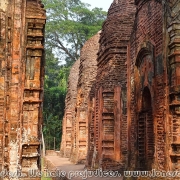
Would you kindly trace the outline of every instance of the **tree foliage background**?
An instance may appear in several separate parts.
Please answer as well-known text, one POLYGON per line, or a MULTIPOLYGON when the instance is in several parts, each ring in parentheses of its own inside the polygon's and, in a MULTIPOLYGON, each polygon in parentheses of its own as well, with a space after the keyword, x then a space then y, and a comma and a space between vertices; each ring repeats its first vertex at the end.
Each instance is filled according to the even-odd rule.
POLYGON ((43 0, 43 3, 45 6, 47 18, 45 32, 45 39, 46 69, 45 74, 44 97, 44 108, 43 112, 44 118, 44 122, 43 131, 45 139, 46 149, 54 149, 54 136, 56 140, 56 149, 60 149, 59 148, 62 132, 62 121, 64 113, 65 103, 65 99, 67 88, 67 82, 70 68, 73 63, 78 59, 80 55, 80 51, 84 43, 101 29, 103 21, 105 20, 107 13, 100 8, 90 9, 90 5, 82 2, 81 0, 43 0))

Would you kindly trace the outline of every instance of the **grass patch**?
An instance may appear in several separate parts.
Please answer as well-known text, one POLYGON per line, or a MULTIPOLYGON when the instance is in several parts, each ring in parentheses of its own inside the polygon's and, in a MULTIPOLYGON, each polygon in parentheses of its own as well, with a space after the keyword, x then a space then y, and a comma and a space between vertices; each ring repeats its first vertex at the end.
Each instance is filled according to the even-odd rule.
MULTIPOLYGON (((41 176, 41 180, 52 180, 52 178, 48 177, 44 177, 44 174, 42 178, 41 176)), ((44 168, 44 160, 45 159, 41 158, 41 165, 42 171, 44 168)))
POLYGON ((42 177, 41 180, 53 180, 50 178, 46 177, 42 177))

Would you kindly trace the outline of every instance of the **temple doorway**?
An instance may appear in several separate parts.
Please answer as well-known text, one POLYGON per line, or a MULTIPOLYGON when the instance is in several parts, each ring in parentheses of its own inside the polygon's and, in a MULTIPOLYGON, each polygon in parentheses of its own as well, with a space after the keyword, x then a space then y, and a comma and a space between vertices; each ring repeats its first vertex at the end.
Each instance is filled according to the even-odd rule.
POLYGON ((138 133, 137 131, 138 137, 138 166, 140 170, 152 170, 152 165, 154 157, 154 127, 152 111, 151 95, 150 91, 148 87, 145 87, 143 91, 142 98, 142 109, 138 116, 138 133))

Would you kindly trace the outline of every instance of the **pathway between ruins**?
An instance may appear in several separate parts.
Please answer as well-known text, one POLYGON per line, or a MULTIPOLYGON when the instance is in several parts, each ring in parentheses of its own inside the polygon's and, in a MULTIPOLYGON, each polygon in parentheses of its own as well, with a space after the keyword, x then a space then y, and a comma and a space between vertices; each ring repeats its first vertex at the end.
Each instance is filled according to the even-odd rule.
MULTIPOLYGON (((63 158, 57 155, 47 155, 46 158, 52 165, 55 168, 52 168, 60 171, 65 171, 68 177, 68 174, 70 177, 70 174, 69 173, 77 171, 80 172, 84 172, 85 170, 85 165, 83 164, 74 164, 69 161, 69 158, 63 158)), ((98 179, 102 180, 103 179, 110 180, 114 179, 115 180, 117 179, 120 180, 124 179, 121 177, 90 177, 86 179, 95 180, 100 180, 98 179)), ((73 177, 70 179, 75 180, 81 180, 84 178, 80 177, 73 177)))

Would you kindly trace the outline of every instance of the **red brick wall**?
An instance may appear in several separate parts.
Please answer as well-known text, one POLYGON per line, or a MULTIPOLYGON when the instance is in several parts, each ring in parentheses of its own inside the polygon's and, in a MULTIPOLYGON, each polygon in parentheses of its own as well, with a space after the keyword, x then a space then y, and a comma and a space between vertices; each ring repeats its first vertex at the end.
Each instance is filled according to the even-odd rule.
POLYGON ((45 11, 41 2, 32 0, 17 0, 7 1, 5 0, 0 3, 0 61, 1 66, 0 71, 0 84, 1 82, 0 94, 0 170, 5 170, 13 172, 21 171, 27 173, 32 168, 40 170, 40 149, 42 126, 42 109, 43 93, 44 71, 44 29, 46 17, 45 15, 45 11))
POLYGON ((71 155, 72 150, 75 145, 74 138, 76 131, 75 133, 75 129, 73 129, 75 121, 76 112, 75 111, 77 96, 77 87, 79 75, 79 71, 80 59, 78 59, 73 65, 71 68, 70 73, 68 79, 68 88, 65 101, 65 113, 63 119, 63 129, 62 140, 61 144, 60 151, 61 156, 66 157, 70 157, 71 155))
POLYGON ((127 72, 127 66, 126 62, 127 58, 127 47, 132 30, 134 21, 135 7, 132 1, 120 0, 122 1, 114 1, 109 9, 107 18, 102 27, 101 37, 99 42, 100 44, 97 61, 98 63, 98 67, 96 80, 95 87, 95 96, 93 100, 92 121, 90 118, 92 133, 92 140, 94 137, 94 145, 93 142, 91 148, 92 158, 88 162, 89 166, 95 167, 99 166, 105 169, 122 169, 126 167, 127 155, 127 125, 126 102, 126 94, 127 72))
POLYGON ((85 162, 87 154, 89 141, 88 140, 88 131, 89 133, 88 124, 88 98, 92 87, 96 77, 97 69, 97 54, 99 46, 99 33, 96 34, 86 42, 81 50, 80 59, 76 61, 71 70, 69 78, 68 91, 66 98, 65 113, 63 121, 63 135, 61 145, 61 155, 65 157, 70 157, 71 162, 80 163, 85 162))
POLYGON ((167 58, 168 70, 169 85, 167 93, 169 93, 169 96, 167 110, 169 110, 168 123, 166 128, 168 133, 167 144, 167 148, 169 153, 167 157, 168 166, 168 170, 174 170, 172 171, 179 170, 180 168, 179 164, 180 152, 180 145, 179 147, 180 140, 179 135, 180 129, 179 125, 180 113, 180 79, 180 58, 179 60, 180 51, 179 46, 180 48, 180 30, 179 32, 180 22, 179 20, 180 16, 179 10, 180 8, 180 2, 175 0, 171 1, 167 1, 169 2, 165 4, 165 11, 164 9, 165 15, 165 32, 167 33, 166 46, 168 47, 166 53, 167 58))
MULTIPOLYGON (((180 130, 179 125, 180 87, 179 42, 179 12, 180 2, 175 0, 161 4, 161 2, 156 0, 147 1, 143 0, 130 1, 126 0, 115 0, 110 7, 106 21, 104 22, 99 42, 99 48, 97 60, 97 75, 95 81, 95 75, 90 87, 89 85, 88 76, 92 71, 88 68, 86 59, 90 57, 82 53, 80 69, 81 74, 78 84, 78 96, 76 123, 82 122, 80 112, 83 112, 84 121, 88 129, 85 135, 87 139, 84 147, 87 147, 88 154, 86 166, 93 168, 101 168, 111 170, 122 170, 126 169, 135 170, 149 170, 153 169, 160 170, 178 170, 179 166, 180 148, 179 144, 180 140, 179 135, 180 130)), ((75 155, 85 155, 76 148, 75 155)), ((76 133, 79 133, 78 127, 80 126, 76 125, 76 133)), ((76 140, 78 146, 79 137, 76 140)))
POLYGON ((97 54, 99 46, 99 36, 100 36, 99 32, 91 38, 86 42, 81 50, 80 57, 79 77, 78 81, 77 92, 77 102, 76 106, 77 110, 76 119, 76 131, 77 131, 75 139, 76 143, 76 148, 73 149, 72 161, 77 162, 85 162, 86 160, 88 148, 89 141, 88 137, 89 131, 88 126, 89 128, 88 119, 88 98, 92 87, 96 77, 97 71, 97 63, 96 58, 97 60, 97 54))
POLYGON ((166 66, 165 68, 166 61, 163 57, 163 13, 162 4, 157 1, 153 0, 154 1, 138 1, 137 6, 137 12, 132 35, 130 43, 130 51, 131 85, 130 89, 131 97, 131 119, 131 123, 130 136, 131 140, 130 147, 130 160, 131 167, 138 167, 140 156, 139 158, 137 146, 139 146, 138 139, 138 124, 140 116, 140 112, 142 111, 142 94, 145 87, 149 89, 151 94, 152 108, 152 119, 154 127, 151 131, 154 140, 155 146, 155 152, 153 167, 160 169, 164 169, 166 163, 165 158, 166 154, 165 143, 165 123, 166 115, 164 115, 165 111, 165 99, 167 98, 165 95, 165 88, 167 84, 167 80, 164 75, 166 66), (146 59, 150 58, 150 60, 146 59))

